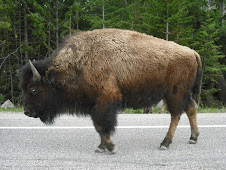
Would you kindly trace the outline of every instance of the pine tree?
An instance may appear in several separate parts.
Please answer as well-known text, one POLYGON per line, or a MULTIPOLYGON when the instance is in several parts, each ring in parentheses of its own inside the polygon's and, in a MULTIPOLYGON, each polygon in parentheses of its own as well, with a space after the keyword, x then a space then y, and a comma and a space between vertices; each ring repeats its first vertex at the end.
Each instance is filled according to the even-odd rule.
POLYGON ((222 76, 222 72, 226 70, 226 65, 220 63, 219 60, 225 57, 220 51, 221 46, 216 45, 216 41, 220 38, 218 36, 219 26, 219 22, 213 18, 212 18, 211 14, 213 15, 212 11, 207 11, 206 21, 201 25, 201 27, 197 33, 195 37, 195 42, 196 50, 200 55, 202 59, 203 67, 203 86, 202 97, 203 99, 206 103, 206 105, 212 105, 213 103, 217 104, 219 104, 214 102, 213 96, 218 90, 216 87, 217 80, 222 76))

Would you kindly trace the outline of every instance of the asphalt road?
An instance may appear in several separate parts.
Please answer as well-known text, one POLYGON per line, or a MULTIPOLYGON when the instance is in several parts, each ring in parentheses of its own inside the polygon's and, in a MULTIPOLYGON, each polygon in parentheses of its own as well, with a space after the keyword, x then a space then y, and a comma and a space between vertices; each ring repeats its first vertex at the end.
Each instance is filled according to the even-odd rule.
POLYGON ((139 170, 144 169, 179 169, 177 170, 186 169, 226 169, 226 113, 198 114, 198 121, 200 132, 198 143, 194 145, 188 144, 190 134, 189 123, 185 113, 182 116, 172 144, 168 150, 163 151, 159 149, 159 145, 162 141, 168 129, 170 118, 170 114, 120 114, 118 117, 118 127, 112 139, 117 146, 117 150, 116 154, 102 153, 95 153, 94 151, 99 143, 99 137, 92 125, 90 118, 66 116, 57 119, 55 124, 51 126, 47 126, 41 123, 39 119, 30 118, 20 113, 6 113, 0 112, 0 170, 20 169, 23 170, 38 169, 42 170, 49 169, 118 169, 126 170, 135 169, 139 170))

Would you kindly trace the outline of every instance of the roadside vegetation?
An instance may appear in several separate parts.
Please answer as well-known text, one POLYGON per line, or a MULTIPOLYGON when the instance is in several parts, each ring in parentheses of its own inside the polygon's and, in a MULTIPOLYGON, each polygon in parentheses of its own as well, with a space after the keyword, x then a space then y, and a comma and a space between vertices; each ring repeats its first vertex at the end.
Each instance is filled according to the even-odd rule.
MULTIPOLYGON (((226 107, 202 107, 198 108, 197 112, 200 113, 226 113, 226 107)), ((129 109, 125 109, 124 112, 125 113, 143 113, 143 109, 138 109, 136 110, 128 108, 129 109)), ((156 107, 154 107, 153 112, 154 113, 160 113, 160 108, 156 107)), ((166 109, 162 114, 168 113, 168 112, 166 109)), ((149 113, 147 114, 151 114, 153 113, 149 113)))
MULTIPOLYGON (((200 113, 226 113, 226 107, 200 107, 197 112, 200 113)), ((12 109, 4 109, 0 108, 0 112, 23 112, 23 108, 19 107, 12 109)), ((128 108, 124 110, 123 113, 130 113, 139 114, 143 113, 143 109, 138 109, 136 110, 128 108)), ((153 111, 153 114, 158 113, 160 113, 160 108, 156 107, 154 107, 153 111)), ((168 113, 166 109, 162 114, 164 114, 168 113)), ((148 114, 152 114, 152 113, 148 113, 148 114)))
POLYGON ((0 108, 0 112, 23 112, 23 108, 19 107, 15 108, 11 109, 13 108, 8 108, 6 109, 0 108))
POLYGON ((133 30, 160 38, 175 42, 181 45, 187 46, 197 51, 201 55, 203 66, 203 83, 201 97, 201 104, 205 107, 219 107, 226 104, 226 33, 225 0, 174 0, 170 1, 162 0, 135 0, 131 1, 125 0, 55 0, 48 1, 40 0, 8 0, 6 1, 0 0, 0 105, 9 98, 15 106, 21 104, 20 91, 18 88, 18 69, 29 60, 39 60, 50 56, 54 50, 60 47, 60 41, 67 35, 75 34, 82 31, 105 28, 116 28, 133 30))

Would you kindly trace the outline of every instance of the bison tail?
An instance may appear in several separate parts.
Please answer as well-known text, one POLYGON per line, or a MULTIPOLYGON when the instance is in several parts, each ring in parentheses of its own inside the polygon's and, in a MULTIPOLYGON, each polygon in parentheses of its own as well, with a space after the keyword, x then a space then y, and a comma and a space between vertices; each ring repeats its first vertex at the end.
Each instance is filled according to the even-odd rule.
POLYGON ((192 94, 193 98, 195 101, 198 107, 200 103, 201 85, 202 87, 202 68, 200 56, 199 54, 195 52, 196 60, 198 65, 197 70, 196 79, 193 86, 192 90, 192 94))

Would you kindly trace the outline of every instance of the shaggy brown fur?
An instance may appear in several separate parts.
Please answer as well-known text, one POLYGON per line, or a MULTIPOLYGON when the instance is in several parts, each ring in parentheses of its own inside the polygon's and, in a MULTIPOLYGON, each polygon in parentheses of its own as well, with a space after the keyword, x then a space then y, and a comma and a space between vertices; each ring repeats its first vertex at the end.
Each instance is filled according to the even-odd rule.
MULTIPOLYGON (((106 148, 111 151, 115 148, 110 139, 110 135, 114 130, 116 123, 116 114, 117 110, 127 107, 140 108, 147 107, 157 103, 162 99, 166 99, 168 109, 172 116, 171 126, 162 145, 167 148, 172 141, 173 135, 180 117, 183 111, 188 111, 189 120, 196 123, 195 110, 191 109, 194 106, 193 101, 190 97, 190 92, 193 92, 196 100, 198 100, 201 83, 201 65, 200 56, 192 49, 170 42, 144 34, 132 31, 113 29, 103 29, 84 32, 69 38, 61 50, 54 57, 47 59, 49 61, 34 62, 34 65, 40 73, 42 77, 42 82, 34 82, 30 79, 32 75, 28 65, 24 66, 20 72, 20 87, 25 93, 25 102, 27 113, 25 114, 39 116, 43 122, 51 122, 63 109, 68 108, 70 112, 78 111, 83 114, 91 115, 95 126, 101 137, 101 143, 99 147, 103 150, 106 148), (41 88, 47 96, 47 93, 53 101, 49 102, 41 97, 36 99, 32 98, 27 93, 29 87, 37 86, 37 84, 41 84, 37 87, 41 88), (36 101, 51 103, 51 107, 43 103, 38 110, 36 101)), ((197 124, 191 123, 192 129, 192 139, 196 142, 198 134, 197 124)))

